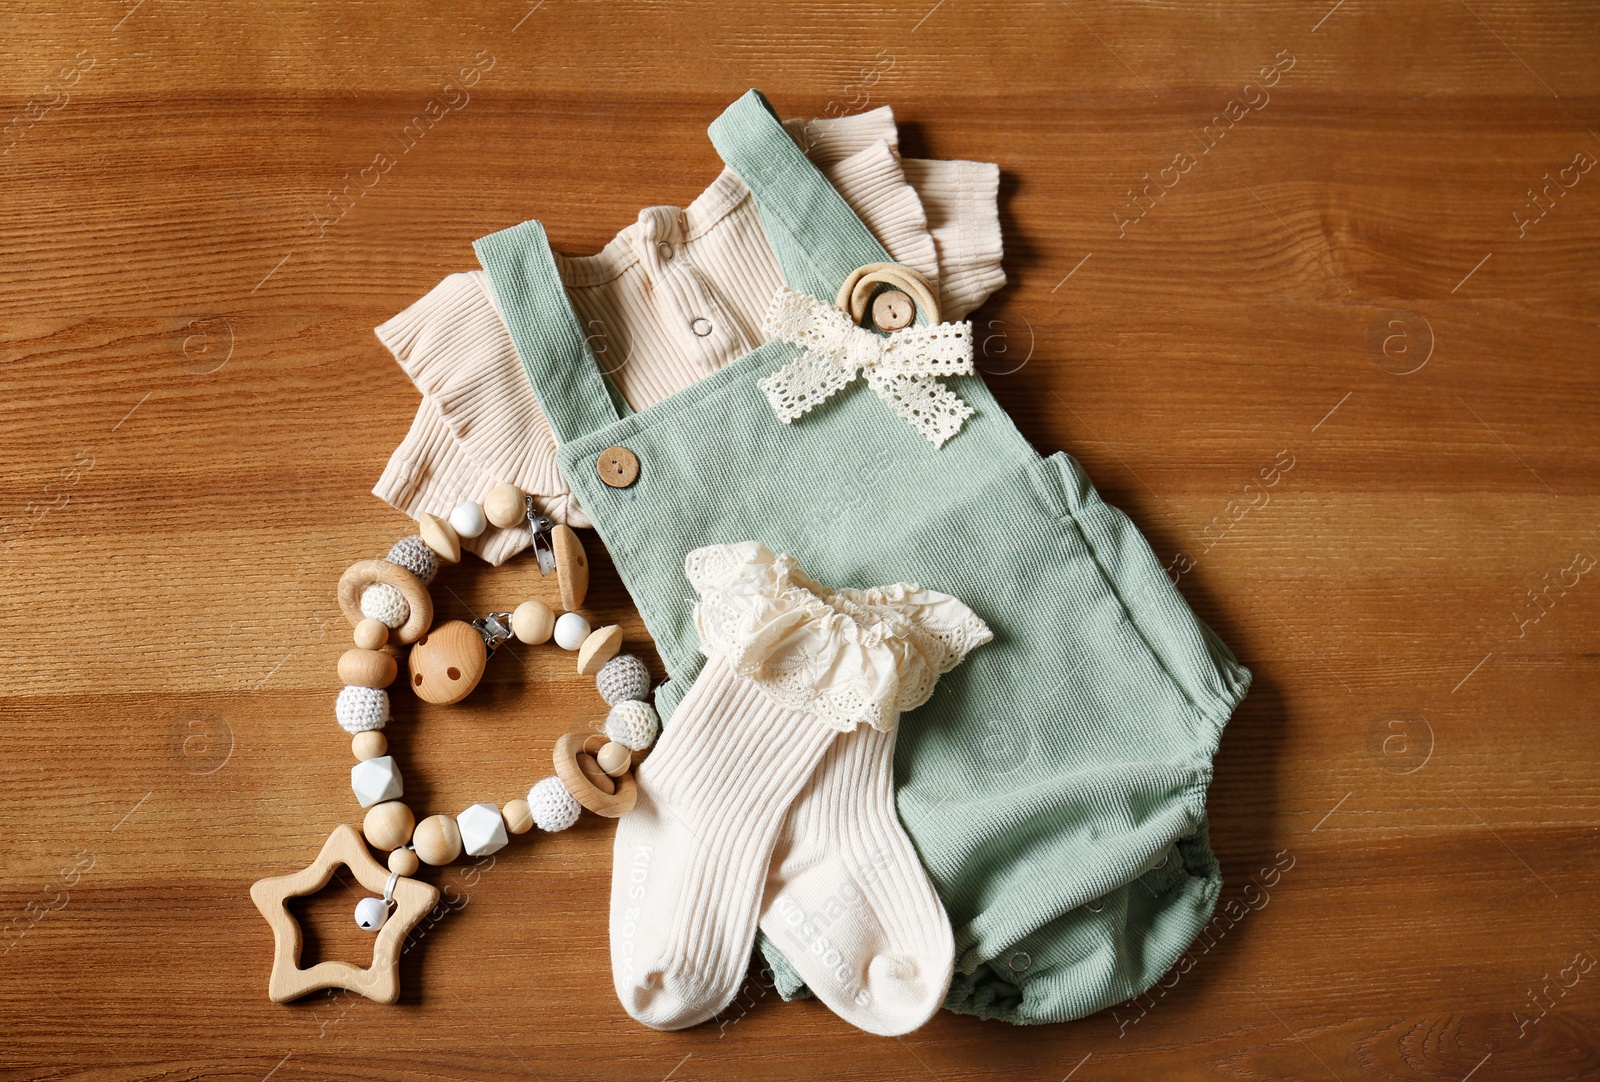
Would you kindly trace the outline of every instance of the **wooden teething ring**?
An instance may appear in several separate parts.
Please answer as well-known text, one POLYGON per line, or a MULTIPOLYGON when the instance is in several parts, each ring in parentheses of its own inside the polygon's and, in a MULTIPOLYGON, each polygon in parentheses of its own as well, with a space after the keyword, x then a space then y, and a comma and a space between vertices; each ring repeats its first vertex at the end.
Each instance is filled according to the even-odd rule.
POLYGON ((610 739, 603 734, 567 733, 558 739, 553 752, 553 760, 556 771, 564 786, 584 808, 602 817, 620 818, 633 808, 637 798, 637 787, 631 771, 615 779, 616 791, 612 794, 605 793, 591 783, 577 763, 576 757, 579 752, 595 753, 610 739))
POLYGON ((863 323, 874 288, 880 284, 890 285, 910 293, 932 323, 941 323, 940 310, 936 295, 927 279, 912 268, 897 263, 872 263, 858 268, 845 279, 836 298, 836 307, 848 313, 858 325, 863 323))
POLYGON ((367 586, 381 581, 399 590, 407 602, 409 613, 406 623, 393 631, 394 638, 401 644, 410 645, 426 633, 433 621, 433 607, 431 598, 421 581, 404 568, 385 559, 369 559, 352 564, 341 577, 338 588, 338 597, 341 610, 353 627, 365 618, 360 606, 361 595, 367 586))

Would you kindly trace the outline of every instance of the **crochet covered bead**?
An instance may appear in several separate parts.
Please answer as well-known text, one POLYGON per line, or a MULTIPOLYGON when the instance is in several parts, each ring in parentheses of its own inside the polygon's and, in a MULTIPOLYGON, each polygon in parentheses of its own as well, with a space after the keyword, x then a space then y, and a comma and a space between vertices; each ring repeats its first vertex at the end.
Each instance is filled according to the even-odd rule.
POLYGON ((644 662, 634 655, 624 654, 611 659, 599 671, 596 677, 597 691, 610 707, 629 700, 646 700, 650 689, 650 674, 644 662))
POLYGON ((351 685, 342 689, 336 701, 336 716, 339 724, 346 731, 353 734, 383 728, 389 719, 389 703, 387 693, 382 689, 351 685))
POLYGON ((531 788, 527 797, 527 802, 536 825, 542 830, 552 833, 567 829, 577 821, 581 812, 581 806, 565 787, 558 777, 551 776, 543 779, 531 788))
POLYGON ((376 582, 367 586, 361 595, 360 606, 363 616, 376 619, 392 630, 404 624, 409 616, 409 606, 404 597, 397 588, 387 583, 376 582))
POLYGON ((610 738, 634 751, 646 750, 652 746, 659 732, 660 726, 656 712, 648 703, 636 700, 629 700, 614 705, 605 722, 605 732, 610 738))
POLYGON ((427 545, 419 535, 410 535, 397 541, 386 556, 388 561, 402 567, 413 574, 424 586, 429 585, 437 573, 439 566, 438 556, 427 545))

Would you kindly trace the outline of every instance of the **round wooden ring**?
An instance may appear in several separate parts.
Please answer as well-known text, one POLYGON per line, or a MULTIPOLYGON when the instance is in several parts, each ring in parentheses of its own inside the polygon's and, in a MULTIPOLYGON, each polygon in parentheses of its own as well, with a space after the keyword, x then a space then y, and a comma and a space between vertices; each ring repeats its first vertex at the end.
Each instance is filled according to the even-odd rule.
POLYGON ((406 623, 392 632, 393 640, 408 645, 420 638, 432 625, 433 609, 430 595, 419 579, 405 568, 383 559, 372 559, 354 563, 342 574, 338 588, 338 599, 342 611, 353 627, 364 618, 360 606, 361 594, 368 585, 379 581, 397 588, 408 602, 409 614, 406 623))
POLYGON ((563 735, 556 743, 553 754, 554 765, 558 776, 571 794, 584 808, 602 817, 619 818, 632 809, 637 799, 637 788, 632 773, 627 773, 615 779, 616 793, 606 794, 593 785, 584 775, 576 760, 576 754, 586 750, 590 742, 598 740, 594 747, 595 752, 609 739, 602 734, 587 735, 575 732, 563 735))
POLYGON ((858 268, 849 275, 841 286, 836 299, 836 307, 848 313, 857 324, 862 324, 874 287, 879 284, 888 284, 904 290, 913 296, 931 323, 941 323, 941 314, 937 296, 928 280, 912 268, 897 263, 872 263, 858 268))

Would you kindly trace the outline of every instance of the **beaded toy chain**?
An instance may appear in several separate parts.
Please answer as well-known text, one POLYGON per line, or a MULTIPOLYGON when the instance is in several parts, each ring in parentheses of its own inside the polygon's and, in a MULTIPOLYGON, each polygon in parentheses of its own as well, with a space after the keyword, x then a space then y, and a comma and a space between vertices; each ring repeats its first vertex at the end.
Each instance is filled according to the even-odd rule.
POLYGON ((365 814, 361 830, 367 844, 387 854, 387 869, 381 868, 349 827, 336 828, 315 864, 299 873, 260 880, 251 895, 274 929, 277 946, 268 997, 280 1003, 322 988, 343 987, 385 1003, 398 998, 397 959, 405 936, 437 900, 437 889, 413 879, 422 864, 446 865, 461 855, 491 855, 534 826, 555 833, 573 825, 584 809, 614 819, 631 809, 637 796, 631 770, 654 743, 660 724, 649 702, 650 673, 639 657, 620 653, 622 633, 615 624, 594 630, 577 610, 588 592, 588 564, 575 532, 534 510, 532 498, 507 483, 492 489, 483 506, 463 500, 446 520, 424 514, 418 520, 419 533, 398 540, 383 559, 361 561, 347 569, 339 584, 340 607, 353 626, 354 645, 339 658, 338 673, 344 685, 334 705, 338 724, 353 736, 351 786, 365 814), (426 702, 456 703, 477 686, 490 655, 512 636, 532 646, 554 639, 558 647, 577 653, 577 672, 595 677, 600 695, 611 709, 601 734, 567 733, 556 742, 553 757, 556 774, 537 781, 526 794, 503 805, 476 802, 455 816, 434 813, 418 822, 403 796, 403 780, 382 732, 389 719, 388 687, 398 677, 397 645, 411 645, 408 667, 412 689, 426 702), (542 574, 558 571, 564 612, 560 617, 535 599, 471 622, 449 621, 432 628, 433 605, 427 589, 442 562, 460 561, 460 537, 479 537, 489 522, 507 529, 527 521, 542 574), (341 862, 380 897, 363 898, 355 910, 357 925, 379 934, 372 967, 361 971, 343 962, 324 962, 305 971, 299 968, 300 930, 283 907, 288 898, 318 891, 341 862))

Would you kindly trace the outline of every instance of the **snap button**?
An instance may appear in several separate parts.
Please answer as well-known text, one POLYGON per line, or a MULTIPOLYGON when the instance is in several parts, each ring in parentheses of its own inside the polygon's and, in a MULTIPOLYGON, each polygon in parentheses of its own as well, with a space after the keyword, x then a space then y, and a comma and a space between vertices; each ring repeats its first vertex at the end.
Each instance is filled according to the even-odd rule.
POLYGON ((896 331, 911 325, 915 317, 915 305, 911 298, 903 291, 890 289, 880 293, 872 302, 871 311, 873 323, 882 330, 896 331))
POLYGON ((705 337, 710 335, 713 330, 713 326, 709 320, 702 317, 694 320, 690 326, 694 334, 700 337, 705 337))
POLYGON ((621 446, 612 446, 601 452, 596 463, 597 474, 604 483, 613 488, 625 488, 631 486, 637 479, 640 468, 637 456, 628 448, 621 446))
POLYGON ((657 243, 658 253, 663 261, 669 261, 674 257, 675 251, 673 245, 666 241, 661 241, 657 243))

